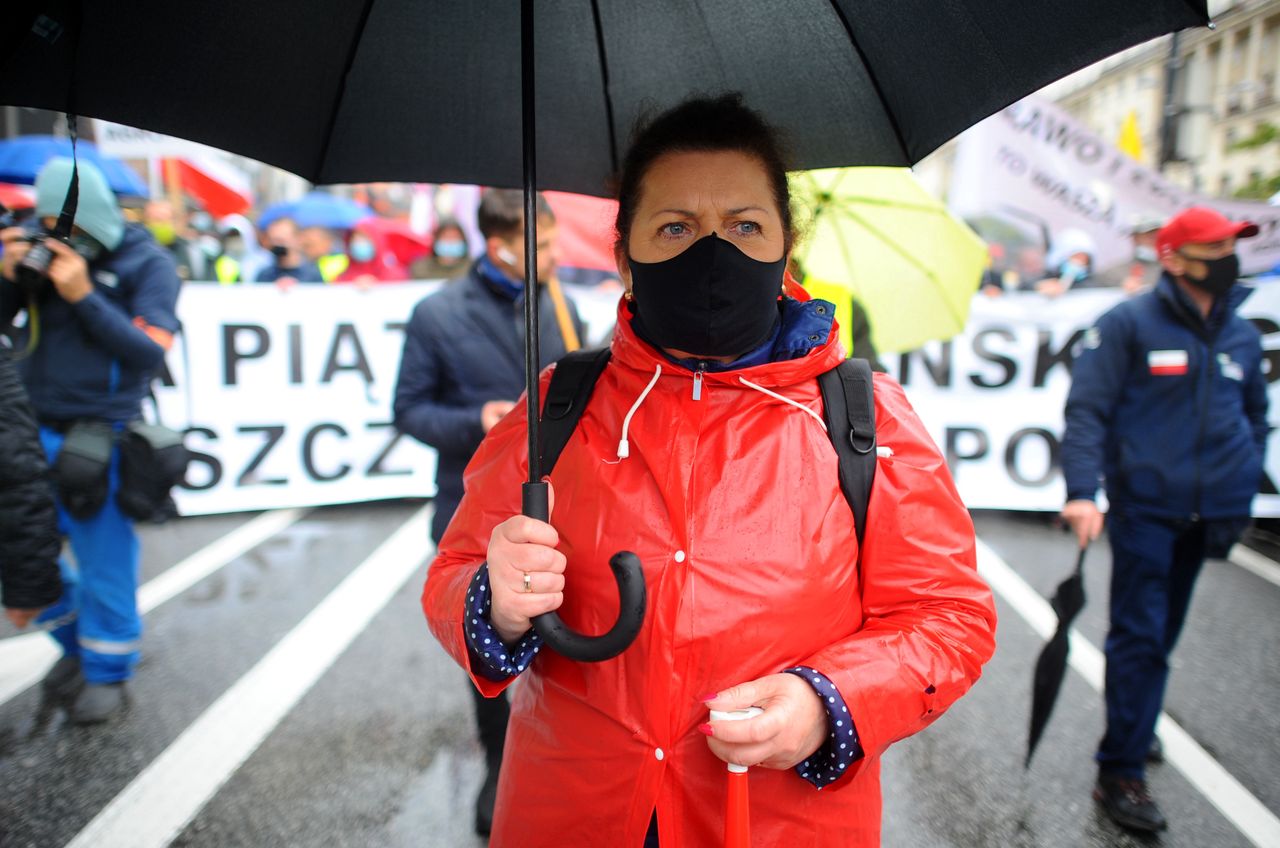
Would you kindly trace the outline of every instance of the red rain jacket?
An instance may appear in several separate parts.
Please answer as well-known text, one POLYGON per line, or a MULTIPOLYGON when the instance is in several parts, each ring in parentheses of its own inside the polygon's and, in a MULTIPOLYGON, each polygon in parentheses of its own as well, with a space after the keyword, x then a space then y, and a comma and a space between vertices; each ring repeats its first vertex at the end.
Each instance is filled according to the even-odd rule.
MULTIPOLYGON (((644 566, 650 608, 634 644, 617 658, 599 663, 573 663, 544 648, 515 686, 491 844, 496 847, 640 846, 656 807, 662 848, 709 848, 721 844, 727 773, 696 728, 708 715, 698 697, 804 663, 828 675, 846 699, 866 755, 837 782, 819 791, 791 770, 751 769, 751 831, 755 846, 879 846, 880 835, 879 757, 891 743, 923 729, 969 689, 994 650, 995 614, 990 590, 976 573, 974 529, 940 455, 895 380, 875 377, 877 436, 882 452, 871 498, 860 584, 853 515, 839 487, 835 454, 821 423, 807 413, 742 383, 740 377, 822 413, 817 375, 837 365, 844 354, 835 335, 805 358, 704 375, 700 400, 693 397, 694 374, 671 363, 633 335, 623 306, 613 344, 613 357, 551 477, 556 500, 552 519, 568 561, 562 618, 580 632, 603 633, 617 617, 617 594, 607 561, 618 549, 636 551, 644 566), (623 422, 660 366, 662 373, 629 422, 629 458, 617 458, 623 422)), ((467 585, 485 557, 492 528, 520 511, 520 486, 527 474, 525 406, 521 404, 488 434, 466 471, 466 492, 428 573, 422 602, 433 634, 463 668, 470 668, 463 623, 467 585)), ((471 675, 480 691, 493 696, 508 686, 471 675)))

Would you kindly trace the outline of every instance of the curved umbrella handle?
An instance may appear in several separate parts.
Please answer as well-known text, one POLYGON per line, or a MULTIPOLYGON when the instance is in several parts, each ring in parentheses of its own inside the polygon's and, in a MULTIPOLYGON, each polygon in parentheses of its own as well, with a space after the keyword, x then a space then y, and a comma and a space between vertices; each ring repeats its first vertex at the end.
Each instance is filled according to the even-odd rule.
MULTIPOLYGON (((576 632, 567 626, 556 612, 545 613, 532 619, 533 627, 549 647, 569 659, 585 662, 599 662, 616 656, 629 647, 639 633, 646 611, 646 588, 640 560, 633 552, 623 551, 615 554, 609 561, 619 592, 619 615, 613 626, 603 635, 589 636, 576 632)), ((522 490, 523 514, 547 522, 549 515, 547 483, 525 483, 522 490)))

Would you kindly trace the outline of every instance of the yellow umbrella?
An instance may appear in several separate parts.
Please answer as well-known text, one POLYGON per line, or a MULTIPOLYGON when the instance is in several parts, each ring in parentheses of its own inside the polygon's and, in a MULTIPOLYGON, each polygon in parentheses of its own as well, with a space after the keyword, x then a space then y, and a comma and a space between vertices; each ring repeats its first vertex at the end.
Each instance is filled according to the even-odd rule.
MULTIPOLYGON (((876 350, 883 353, 913 349, 930 340, 950 338, 962 330, 988 258, 986 244, 916 181, 908 168, 861 167, 797 172, 791 175, 792 192, 799 212, 808 214, 808 234, 794 251, 808 277, 829 283, 842 283, 866 309, 876 350)), ((837 303, 837 321, 847 321, 848 309, 837 303)))

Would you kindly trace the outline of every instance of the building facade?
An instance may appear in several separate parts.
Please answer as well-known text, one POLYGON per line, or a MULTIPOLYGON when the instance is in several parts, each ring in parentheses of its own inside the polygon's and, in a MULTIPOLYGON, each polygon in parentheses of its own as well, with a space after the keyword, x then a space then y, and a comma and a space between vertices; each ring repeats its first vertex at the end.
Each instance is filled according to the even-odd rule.
POLYGON ((1164 168, 1165 176, 1181 186, 1212 195, 1231 197, 1246 192, 1255 199, 1264 199, 1280 189, 1280 0, 1239 0, 1233 3, 1211 4, 1216 28, 1190 30, 1154 41, 1113 57, 1053 86, 1046 92, 1100 136, 1119 142, 1125 121, 1135 117, 1144 165, 1164 168), (1171 74, 1172 129, 1165 137, 1165 106, 1171 74))

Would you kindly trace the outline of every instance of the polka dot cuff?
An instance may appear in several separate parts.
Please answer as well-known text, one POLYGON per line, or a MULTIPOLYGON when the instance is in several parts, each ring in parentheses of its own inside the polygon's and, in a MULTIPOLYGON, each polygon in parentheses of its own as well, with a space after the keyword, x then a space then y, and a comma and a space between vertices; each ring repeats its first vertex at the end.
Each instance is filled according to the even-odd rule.
POLYGON ((542 638, 531 629, 514 646, 505 645, 490 622, 491 594, 487 563, 478 569, 469 586, 466 605, 465 630, 473 667, 479 675, 495 682, 501 682, 522 672, 528 667, 542 646, 542 638))
POLYGON ((784 670, 806 680, 819 695, 827 712, 829 733, 827 742, 805 761, 795 767, 796 774, 812 783, 819 790, 840 778, 864 753, 858 741, 856 730, 846 704, 835 685, 826 676, 812 668, 804 666, 797 666, 784 670))

